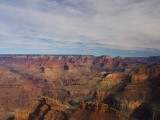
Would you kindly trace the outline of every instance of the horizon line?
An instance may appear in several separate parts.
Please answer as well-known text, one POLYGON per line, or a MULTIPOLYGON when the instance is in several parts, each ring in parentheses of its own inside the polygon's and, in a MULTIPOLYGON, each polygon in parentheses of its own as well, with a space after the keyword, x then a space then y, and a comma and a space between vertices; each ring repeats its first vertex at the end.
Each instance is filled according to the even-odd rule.
POLYGON ((103 55, 98 55, 84 54, 37 54, 31 53, 33 54, 0 54, 0 56, 91 56, 98 57, 102 56, 117 57, 132 58, 140 58, 155 57, 160 57, 160 56, 156 55, 158 56, 112 56, 107 54, 103 55))

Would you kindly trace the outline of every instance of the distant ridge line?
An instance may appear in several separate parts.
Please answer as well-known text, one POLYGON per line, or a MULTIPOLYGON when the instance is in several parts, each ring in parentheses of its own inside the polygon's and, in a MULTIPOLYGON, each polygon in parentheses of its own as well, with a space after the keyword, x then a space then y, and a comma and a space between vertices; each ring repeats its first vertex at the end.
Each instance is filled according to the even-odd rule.
POLYGON ((6 57, 19 56, 95 56, 93 55, 88 55, 74 54, 0 54, 0 57, 6 57))

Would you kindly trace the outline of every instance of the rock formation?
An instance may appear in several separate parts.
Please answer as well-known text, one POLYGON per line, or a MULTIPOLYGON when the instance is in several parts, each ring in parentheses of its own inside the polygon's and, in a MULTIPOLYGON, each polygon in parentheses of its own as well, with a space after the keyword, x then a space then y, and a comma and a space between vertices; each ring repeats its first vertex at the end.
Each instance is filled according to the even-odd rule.
MULTIPOLYGON (((111 119, 115 120, 124 119, 130 119, 130 117, 142 119, 138 117, 144 114, 138 115, 136 111, 140 111, 146 113, 150 112, 150 116, 144 116, 143 120, 152 118, 159 119, 158 112, 160 108, 159 102, 160 98, 160 88, 159 90, 160 82, 159 80, 160 76, 160 57, 132 57, 134 58, 129 57, 125 58, 121 57, 112 57, 105 55, 96 57, 91 55, 11 55, 5 56, 0 56, 0 94, 1 92, 0 101, 0 109, 2 109, 8 113, 13 112, 17 120, 26 119, 36 120, 41 119, 66 119, 64 120, 71 119, 85 119, 92 120, 96 119, 103 120, 111 119), (37 99, 37 96, 44 96, 37 99), (34 98, 37 101, 33 102, 34 98), (142 105, 147 102, 147 105, 142 105), (30 106, 29 109, 25 107, 30 106)), ((13 118, 13 113, 10 117, 13 118)), ((9 118, 8 114, 7 117, 3 118, 9 118)))

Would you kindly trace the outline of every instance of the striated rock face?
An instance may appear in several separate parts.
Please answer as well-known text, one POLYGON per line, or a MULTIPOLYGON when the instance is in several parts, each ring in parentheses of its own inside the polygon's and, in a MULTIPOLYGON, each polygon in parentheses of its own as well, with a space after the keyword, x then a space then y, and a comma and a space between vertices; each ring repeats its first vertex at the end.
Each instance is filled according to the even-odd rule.
POLYGON ((127 68, 125 67, 129 67, 131 68, 139 66, 144 66, 153 64, 158 63, 160 63, 160 57, 150 57, 146 58, 142 57, 131 57, 133 58, 127 57, 125 58, 121 57, 117 56, 119 57, 113 57, 115 58, 105 55, 101 56, 100 56, 94 59, 93 63, 96 67, 106 69, 110 71, 125 71, 123 70, 127 68))
POLYGON ((30 55, 32 56, 26 55, 27 56, 23 55, 25 56, 10 56, 2 57, 0 58, 2 62, 8 63, 13 64, 11 63, 17 64, 21 64, 23 67, 24 65, 30 68, 31 67, 43 66, 44 67, 51 67, 63 69, 64 65, 66 65, 66 62, 70 69, 71 68, 72 68, 76 66, 82 66, 86 64, 92 64, 92 63, 95 58, 94 56, 90 55, 87 56, 87 55, 68 56, 67 55, 59 56, 61 55, 57 56, 59 55, 51 56, 40 56, 32 55, 34 56, 30 55))

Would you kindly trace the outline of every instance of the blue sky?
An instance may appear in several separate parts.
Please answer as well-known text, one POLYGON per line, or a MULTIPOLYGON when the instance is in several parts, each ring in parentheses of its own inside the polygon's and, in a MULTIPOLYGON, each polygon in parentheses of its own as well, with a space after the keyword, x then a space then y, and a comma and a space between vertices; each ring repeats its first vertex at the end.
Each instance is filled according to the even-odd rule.
POLYGON ((160 0, 0 0, 0 54, 88 54, 99 55, 108 54, 112 56, 155 56, 160 55, 160 13, 159 15, 160 7, 160 0))

